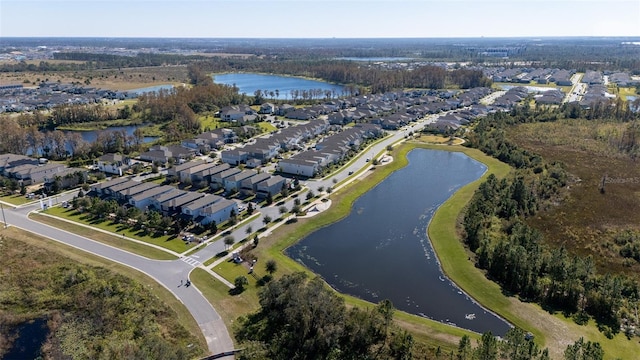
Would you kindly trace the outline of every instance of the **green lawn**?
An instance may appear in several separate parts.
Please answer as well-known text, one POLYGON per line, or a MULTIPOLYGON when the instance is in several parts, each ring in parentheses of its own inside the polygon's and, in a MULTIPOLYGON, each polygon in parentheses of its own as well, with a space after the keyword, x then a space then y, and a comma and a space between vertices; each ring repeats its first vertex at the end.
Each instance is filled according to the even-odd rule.
POLYGON ((81 236, 137 254, 144 257, 160 260, 172 260, 177 259, 177 257, 165 251, 136 242, 131 241, 120 236, 102 232, 96 231, 92 228, 85 227, 78 224, 62 220, 57 217, 47 216, 35 213, 31 213, 30 217, 35 220, 40 222, 81 236))
POLYGON ((3 201, 10 204, 17 205, 21 205, 33 201, 33 199, 29 199, 24 195, 18 194, 14 194, 16 195, 10 195, 0 196, 0 201, 3 201))
POLYGON ((188 245, 178 237, 163 236, 157 237, 153 237, 148 235, 144 235, 137 231, 125 227, 121 224, 117 224, 107 220, 100 222, 95 222, 89 219, 86 214, 81 214, 72 209, 67 209, 60 207, 53 207, 46 210, 45 213, 51 215, 59 217, 79 223, 107 231, 120 236, 124 234, 124 239, 129 238, 143 241, 147 243, 157 245, 176 252, 181 253, 195 246, 193 245, 188 245))
POLYGON ((204 115, 206 116, 201 116, 199 120, 200 120, 202 132, 203 131, 207 130, 205 129, 213 130, 220 126, 219 124, 220 124, 219 118, 216 118, 212 115, 204 115))

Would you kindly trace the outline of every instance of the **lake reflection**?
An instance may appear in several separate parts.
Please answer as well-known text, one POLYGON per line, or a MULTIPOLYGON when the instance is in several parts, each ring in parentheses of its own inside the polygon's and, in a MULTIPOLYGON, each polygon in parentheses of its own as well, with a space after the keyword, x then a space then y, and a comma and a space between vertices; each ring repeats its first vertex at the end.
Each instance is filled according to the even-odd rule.
POLYGON ((333 287, 342 292, 373 302, 389 299, 397 309, 479 332, 491 331, 496 335, 504 335, 509 328, 507 323, 478 305, 444 276, 426 233, 427 227, 435 210, 459 188, 479 178, 487 167, 462 153, 417 149, 408 153, 409 165, 394 173, 356 201, 349 216, 339 222, 318 230, 287 250, 287 254, 320 275, 333 287))

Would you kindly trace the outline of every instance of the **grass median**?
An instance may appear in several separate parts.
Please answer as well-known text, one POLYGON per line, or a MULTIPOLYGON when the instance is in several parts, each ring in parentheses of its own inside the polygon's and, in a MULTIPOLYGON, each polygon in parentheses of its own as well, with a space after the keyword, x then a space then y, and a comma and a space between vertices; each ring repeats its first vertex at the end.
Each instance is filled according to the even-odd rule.
POLYGON ((109 245, 152 259, 163 260, 170 260, 177 259, 177 257, 165 251, 136 242, 131 241, 121 236, 102 232, 75 223, 62 220, 55 217, 47 216, 39 214, 31 214, 30 217, 35 220, 78 235, 109 245))

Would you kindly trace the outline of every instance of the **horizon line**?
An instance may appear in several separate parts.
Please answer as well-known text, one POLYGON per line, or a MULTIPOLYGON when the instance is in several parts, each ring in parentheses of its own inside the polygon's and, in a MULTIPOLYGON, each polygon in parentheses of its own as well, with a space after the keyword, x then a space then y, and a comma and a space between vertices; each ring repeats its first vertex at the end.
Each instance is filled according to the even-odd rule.
POLYGON ((0 36, 0 41, 3 39, 40 38, 47 39, 58 38, 81 39, 211 39, 240 40, 303 40, 307 39, 328 40, 337 40, 384 39, 390 40, 397 39, 543 39, 566 38, 640 38, 640 35, 544 35, 498 36, 443 36, 421 37, 417 36, 399 37, 302 37, 221 37, 193 36, 79 36, 57 35, 31 35, 27 36, 0 36))

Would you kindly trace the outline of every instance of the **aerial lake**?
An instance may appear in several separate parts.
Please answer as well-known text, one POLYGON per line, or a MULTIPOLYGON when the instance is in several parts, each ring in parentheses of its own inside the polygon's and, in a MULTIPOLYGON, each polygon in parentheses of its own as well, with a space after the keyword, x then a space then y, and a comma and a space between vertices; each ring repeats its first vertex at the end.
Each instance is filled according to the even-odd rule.
POLYGON ((443 274, 437 257, 427 236, 427 227, 436 209, 461 187, 479 178, 487 170, 484 165, 462 153, 432 150, 416 149, 408 153, 409 165, 395 172, 354 202, 351 212, 347 217, 331 225, 318 230, 286 250, 287 255, 306 266, 320 276, 338 291, 376 303, 384 299, 390 299, 396 308, 414 314, 481 333, 490 331, 495 335, 503 335, 511 328, 508 323, 474 301, 443 274))
POLYGON ((244 93, 252 97, 256 90, 274 92, 274 97, 268 94, 263 97, 267 98, 288 99, 293 99, 293 91, 299 91, 299 92, 319 89, 323 92, 321 98, 325 97, 324 92, 330 91, 333 97, 342 96, 345 89, 343 86, 326 82, 295 77, 249 73, 228 73, 226 74, 217 74, 213 76, 213 81, 218 84, 233 85, 239 88, 239 93, 244 93), (275 95, 277 90, 278 96, 275 95))

